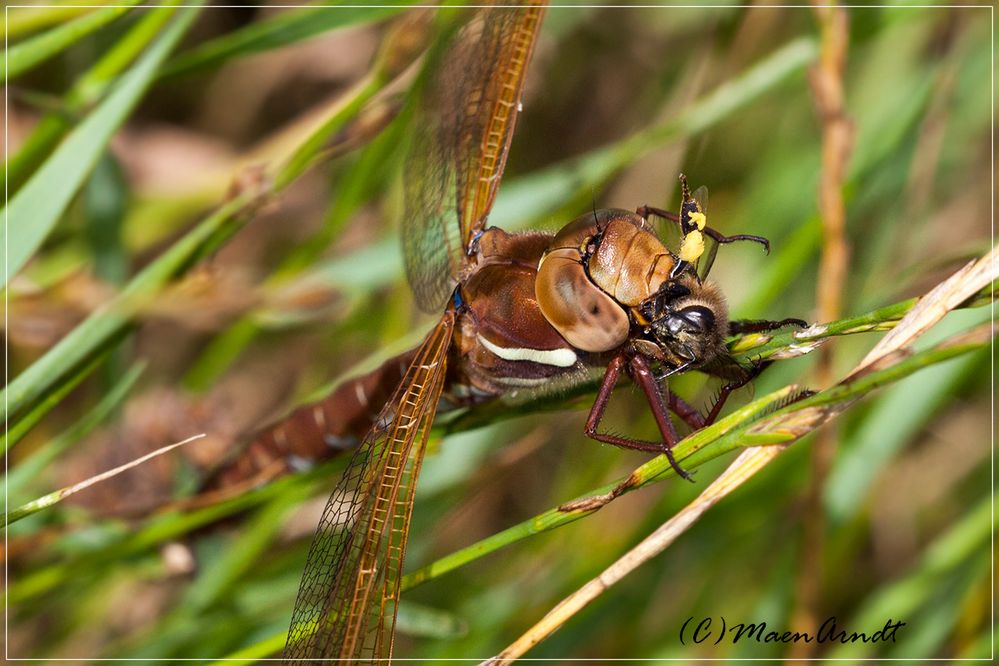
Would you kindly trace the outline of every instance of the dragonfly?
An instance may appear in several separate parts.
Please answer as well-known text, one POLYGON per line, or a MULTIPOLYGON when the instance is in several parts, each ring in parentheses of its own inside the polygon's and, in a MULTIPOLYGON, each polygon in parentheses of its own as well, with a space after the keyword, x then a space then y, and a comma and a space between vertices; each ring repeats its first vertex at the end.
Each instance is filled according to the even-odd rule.
POLYGON ((326 400, 303 408, 256 440, 239 476, 262 472, 271 463, 294 467, 293 459, 353 449, 350 461, 326 505, 308 553, 284 653, 285 660, 335 659, 367 661, 392 657, 401 580, 416 485, 434 418, 439 409, 475 405, 513 391, 583 382, 595 368, 604 372, 583 432, 593 440, 666 456, 680 477, 691 479, 671 452, 679 438, 670 413, 697 430, 715 420, 729 393, 753 380, 764 364, 739 364, 729 354, 724 339, 731 334, 805 324, 799 320, 730 322, 720 290, 706 278, 719 244, 752 240, 770 251, 767 239, 749 235, 725 236, 707 225, 705 194, 691 192, 681 175, 682 199, 679 214, 652 207, 592 210, 553 233, 538 231, 511 233, 486 224, 505 166, 521 104, 526 73, 544 16, 544 2, 526 1, 513 6, 477 8, 455 32, 438 59, 431 59, 413 118, 417 134, 404 165, 405 201, 403 244, 408 279, 419 307, 442 314, 420 345, 366 376, 345 384, 326 400), (662 440, 646 441, 601 431, 600 424, 614 388, 624 373, 644 392, 662 440), (691 370, 700 370, 726 381, 706 416, 667 389, 670 377, 691 370), (678 232, 679 243, 671 250, 656 233, 654 218, 678 232))

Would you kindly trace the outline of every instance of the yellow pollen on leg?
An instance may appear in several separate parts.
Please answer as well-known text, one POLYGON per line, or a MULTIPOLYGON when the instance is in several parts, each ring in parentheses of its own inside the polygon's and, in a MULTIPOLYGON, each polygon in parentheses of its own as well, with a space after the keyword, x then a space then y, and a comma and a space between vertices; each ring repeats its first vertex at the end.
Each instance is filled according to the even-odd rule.
POLYGON ((693 212, 689 214, 689 219, 696 224, 698 230, 703 230, 706 225, 706 214, 699 212, 693 212))
POLYGON ((687 234, 684 238, 682 242, 679 254, 681 260, 689 263, 693 263, 700 257, 704 250, 704 242, 703 237, 700 231, 694 230, 687 234))

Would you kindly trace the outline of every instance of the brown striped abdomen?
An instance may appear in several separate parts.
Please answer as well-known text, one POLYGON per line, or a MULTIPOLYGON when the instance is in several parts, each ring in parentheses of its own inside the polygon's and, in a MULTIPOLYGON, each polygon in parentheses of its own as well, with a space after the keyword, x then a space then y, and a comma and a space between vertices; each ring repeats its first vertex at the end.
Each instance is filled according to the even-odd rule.
POLYGON ((371 428, 379 412, 392 395, 402 378, 416 350, 410 350, 387 361, 370 373, 344 382, 323 400, 299 408, 282 420, 258 431, 238 455, 223 465, 210 477, 204 488, 209 491, 222 491, 235 486, 263 483, 289 472, 301 471, 317 463, 354 449, 371 428))

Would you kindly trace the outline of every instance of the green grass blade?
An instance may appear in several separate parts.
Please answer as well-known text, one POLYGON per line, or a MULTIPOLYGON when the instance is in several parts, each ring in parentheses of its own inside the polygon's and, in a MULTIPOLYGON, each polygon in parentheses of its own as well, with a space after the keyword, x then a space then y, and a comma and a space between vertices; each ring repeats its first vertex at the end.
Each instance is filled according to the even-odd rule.
MULTIPOLYGON (((719 122, 801 69, 814 58, 814 42, 806 39, 794 42, 752 67, 731 83, 724 85, 693 103, 677 120, 594 150, 587 154, 504 184, 500 190, 496 205, 490 216, 490 223, 511 230, 519 229, 583 191, 604 183, 632 159, 662 144, 681 137, 688 131, 701 131, 719 122)), ((309 279, 341 287, 360 278, 354 272, 358 263, 371 267, 370 259, 377 259, 378 270, 364 272, 376 276, 363 287, 372 290, 402 275, 402 260, 397 243, 384 242, 362 251, 366 257, 356 256, 333 259, 321 265, 309 279)), ((252 340, 256 333, 253 322, 242 321, 216 342, 210 354, 189 373, 188 386, 203 387, 229 366, 242 348, 252 340)), ((309 165, 328 135, 343 124, 334 118, 288 161, 277 181, 280 186, 300 174, 309 165)), ((360 102, 368 100, 370 92, 362 88, 360 102)))
POLYGON ((269 485, 216 504, 182 513, 175 512, 150 518, 140 529, 116 533, 106 542, 95 547, 85 548, 73 557, 61 559, 22 576, 16 581, 12 581, 8 589, 10 603, 20 603, 52 591, 82 570, 144 552, 167 541, 188 535, 196 530, 290 492, 292 486, 309 485, 307 492, 315 493, 328 485, 329 474, 342 469, 343 461, 319 466, 307 474, 305 479, 287 477, 269 485))
MULTIPOLYGON (((368 77, 351 95, 335 104, 328 116, 315 130, 284 159, 275 176, 273 187, 276 192, 284 189, 304 173, 318 160, 329 138, 355 118, 369 100, 386 85, 386 80, 376 72, 368 77)), ((250 317, 245 317, 232 326, 215 340, 201 359, 188 373, 185 384, 192 389, 199 390, 210 384, 236 359, 245 346, 251 343, 258 331, 258 326, 250 317)))
POLYGON ((253 23, 243 28, 202 44, 177 56, 167 63, 160 74, 164 78, 182 75, 201 69, 214 66, 230 60, 303 41, 328 31, 378 21, 393 15, 405 9, 404 5, 393 7, 362 7, 354 6, 340 7, 333 3, 328 6, 319 6, 284 12, 264 21, 253 23))
POLYGON ((93 0, 84 5, 74 0, 58 0, 38 7, 23 6, 9 9, 6 16, 6 34, 9 41, 16 40, 23 36, 40 30, 52 25, 56 25, 74 18, 91 13, 105 5, 112 4, 109 0, 93 0))
MULTIPOLYGON (((913 571, 879 591, 854 615, 851 623, 857 626, 879 626, 888 618, 907 620, 921 605, 932 604, 940 591, 941 579, 948 574, 968 565, 969 561, 977 556, 985 557, 988 551, 990 533, 995 527, 994 496, 990 496, 978 503, 963 519, 935 541, 927 550, 913 571)), ((863 656, 863 643, 856 643, 836 647, 828 656, 832 658, 847 659, 863 656)))
POLYGON ((210 662, 208 666, 230 666, 234 664, 253 664, 268 657, 278 654, 284 648, 287 638, 287 631, 269 637, 252 645, 231 654, 220 660, 210 662))
MULTIPOLYGON (((927 369, 916 378, 911 378, 892 387, 875 403, 855 432, 844 438, 840 451, 827 479, 824 495, 824 506, 831 520, 839 524, 856 514, 867 501, 877 479, 895 459, 905 443, 912 440, 959 391, 960 384, 983 363, 983 358, 971 354, 957 362, 927 369)), ((988 311, 964 311, 953 314, 939 324, 935 334, 954 334, 970 325, 979 324, 988 319, 988 311)))
POLYGON ((300 484, 277 496, 258 511, 248 524, 248 528, 236 537, 231 548, 224 554, 204 568, 200 575, 200 585, 191 589, 182 604, 187 611, 195 615, 225 597, 244 575, 248 575, 257 561, 276 541, 289 513, 306 497, 311 488, 310 484, 300 484))
POLYGON ((214 247, 220 236, 233 232, 236 225, 232 219, 247 205, 247 198, 239 197, 227 203, 202 222, 132 280, 119 296, 105 307, 93 313, 37 361, 19 375, 3 390, 2 397, 7 401, 8 413, 14 418, 61 385, 74 369, 86 363, 126 331, 136 305, 143 302, 208 249, 214 247))
MULTIPOLYGON (((585 516, 585 512, 566 512, 554 508, 455 552, 404 576, 402 582, 402 591, 408 590, 513 543, 575 521, 585 516)), ((683 442, 693 450, 699 448, 730 431, 736 424, 759 416, 787 398, 788 390, 780 390, 758 399, 720 420, 711 426, 691 435, 683 442)), ((287 634, 280 633, 231 655, 227 658, 263 657, 274 653, 273 646, 283 646, 287 634)), ((596 489, 587 495, 604 494, 614 489, 618 482, 614 482, 596 489)), ((654 467, 654 471, 643 483, 659 479, 665 469, 660 465, 654 467)), ((649 463, 666 459, 663 455, 649 463)), ((648 464, 639 470, 653 469, 648 464)))
POLYGON ((4 284, 21 269, 51 231, 105 149, 109 140, 137 103, 152 81, 158 68, 192 23, 198 12, 193 8, 180 14, 129 72, 124 76, 111 94, 62 144, 52 156, 4 208, 2 225, 7 245, 6 263, 4 269, 4 284))
POLYGON ((132 6, 139 4, 139 0, 127 0, 121 4, 100 9, 52 29, 33 38, 13 46, 7 50, 5 62, 0 63, 0 74, 7 81, 29 70, 66 49, 87 35, 115 20, 130 10, 132 6))
POLYGON ((359 84, 356 91, 338 109, 286 158, 276 173, 274 187, 278 190, 282 190, 304 173, 320 158, 324 145, 353 118, 359 113, 366 103, 372 99, 387 83, 380 68, 376 68, 373 74, 359 84))
POLYGON ((18 495, 26 484, 36 477, 64 451, 79 441, 111 414, 127 396, 145 369, 145 363, 141 362, 133 365, 96 405, 74 425, 37 450, 29 457, 10 469, 4 480, 5 492, 8 497, 18 495))
MULTIPOLYGON (((505 546, 528 537, 572 522, 585 516, 586 512, 567 512, 554 508, 438 560, 427 566, 406 575, 403 580, 403 590, 409 589, 505 546)), ((682 458, 723 438, 734 429, 763 415, 787 399, 791 392, 787 389, 782 389, 757 399, 708 427, 693 433, 677 445, 677 457, 682 458)), ((659 456, 637 469, 631 477, 643 479, 632 490, 653 480, 659 480, 666 477, 671 469, 665 456, 659 456)), ((611 491, 618 485, 619 481, 596 488, 585 496, 602 495, 611 491)))
POLYGON ((4 165, 4 175, 8 187, 7 196, 14 194, 32 172, 49 155, 71 126, 73 116, 81 114, 103 96, 112 82, 159 34, 163 26, 184 0, 169 0, 159 7, 143 11, 141 17, 131 29, 119 39, 99 61, 76 81, 65 97, 61 113, 48 113, 38 123, 15 154, 9 157, 4 165))
MULTIPOLYGON (((54 387, 59 385, 66 375, 125 331, 133 315, 135 305, 147 299, 205 250, 233 232, 238 225, 234 219, 254 199, 252 194, 244 194, 226 203, 132 281, 115 301, 106 308, 93 314, 52 349, 11 383, 4 391, 10 415, 17 415, 28 408, 54 387)), ((322 150, 327 140, 357 114, 366 102, 387 83, 388 74, 379 63, 374 72, 346 102, 339 101, 332 106, 328 115, 291 154, 283 166, 278 171, 269 193, 276 193, 304 172, 322 150)), ((21 194, 27 194, 33 182, 46 174, 47 166, 32 179, 21 194)))
POLYGON ((554 210, 583 193, 587 195, 627 165, 663 145, 696 135, 719 123, 803 69, 814 60, 817 47, 813 39, 802 38, 783 47, 709 93, 698 99, 672 120, 638 132, 622 140, 545 169, 537 174, 505 184, 500 190, 494 210, 490 213, 490 224, 509 229, 523 227, 542 213, 554 210), (525 202, 531 206, 530 211, 523 206, 525 202))
POLYGON ((454 614, 435 608, 416 603, 401 601, 398 606, 398 613, 396 629, 400 634, 430 638, 438 638, 453 639, 465 635, 468 630, 467 623, 454 614))
POLYGON ((111 152, 106 152, 100 158, 83 190, 82 203, 85 236, 90 254, 93 258, 95 275, 112 284, 123 284, 128 274, 128 257, 122 242, 122 226, 129 196, 128 183, 121 167, 111 152))
POLYGON ((94 356, 89 363, 83 366, 48 394, 20 419, 10 423, 3 437, 3 452, 5 453, 27 435, 33 427, 101 364, 106 358, 106 354, 100 354, 94 356))
MULTIPOLYGON (((674 453, 687 470, 691 470, 736 448, 781 443, 798 438, 780 431, 763 432, 754 421, 764 412, 788 397, 786 388, 751 403, 707 428, 697 431, 678 443, 674 453), (761 432, 747 432, 752 428, 761 432)), ((781 417, 813 407, 845 404, 856 400, 878 387, 895 382, 924 368, 988 347, 988 342, 959 343, 953 344, 945 343, 911 356, 887 368, 870 373, 856 380, 835 386, 828 390, 780 409, 767 419, 777 422, 781 417)), ((538 533, 547 531, 580 519, 592 511, 564 511, 554 508, 438 560, 404 577, 403 590, 409 589, 506 546, 538 533)), ((673 477, 675 473, 665 456, 658 456, 636 469, 630 476, 624 492, 630 492, 650 483, 673 477)), ((595 489, 582 497, 602 496, 619 485, 615 482, 595 489)))
POLYGON ((26 503, 4 514, 2 525, 7 526, 29 516, 51 507, 78 492, 84 490, 160 455, 167 453, 185 444, 206 437, 203 433, 163 447, 118 467, 96 475, 76 484, 58 490, 26 503))

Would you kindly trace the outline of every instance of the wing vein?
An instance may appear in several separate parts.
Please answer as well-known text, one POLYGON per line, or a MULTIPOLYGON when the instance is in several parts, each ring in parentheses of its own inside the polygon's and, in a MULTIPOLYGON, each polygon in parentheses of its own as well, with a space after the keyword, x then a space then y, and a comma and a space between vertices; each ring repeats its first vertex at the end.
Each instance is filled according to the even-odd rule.
POLYGON ((331 494, 310 547, 284 654, 286 661, 315 658, 365 659, 389 655, 396 614, 400 579, 416 481, 431 426, 444 383, 447 355, 454 327, 454 313, 448 311, 419 348, 398 389, 379 415, 378 423, 353 456, 335 490, 331 494))
POLYGON ((525 76, 544 12, 544 2, 532 0, 517 7, 491 7, 480 10, 460 29, 440 59, 427 61, 433 69, 418 99, 413 121, 414 138, 405 163, 406 199, 404 243, 407 273, 419 306, 428 311, 438 311, 460 276, 471 241, 486 223, 505 166, 524 86, 525 76))

